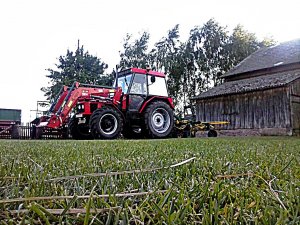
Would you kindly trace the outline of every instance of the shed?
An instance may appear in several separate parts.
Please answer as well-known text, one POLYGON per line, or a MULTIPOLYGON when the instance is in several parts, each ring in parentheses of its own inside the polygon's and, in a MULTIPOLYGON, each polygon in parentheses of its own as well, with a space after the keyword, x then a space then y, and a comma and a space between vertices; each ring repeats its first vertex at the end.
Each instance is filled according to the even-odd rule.
POLYGON ((300 39, 270 47, 261 49, 252 54, 223 76, 225 82, 195 97, 196 103, 196 114, 197 120, 204 121, 221 121, 225 120, 231 123, 223 127, 223 133, 237 135, 291 135, 300 133, 300 39))

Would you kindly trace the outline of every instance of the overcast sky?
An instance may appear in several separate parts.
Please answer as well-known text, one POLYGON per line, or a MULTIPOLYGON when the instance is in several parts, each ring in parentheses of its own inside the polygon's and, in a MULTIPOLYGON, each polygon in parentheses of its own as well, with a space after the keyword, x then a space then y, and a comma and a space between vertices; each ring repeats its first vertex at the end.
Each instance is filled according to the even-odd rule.
POLYGON ((279 42, 300 38, 300 2, 295 0, 275 1, 251 0, 252 1, 232 0, 221 1, 213 0, 188 0, 184 1, 170 0, 154 0, 150 1, 138 0, 111 0, 107 1, 91 0, 3 0, 0 4, 0 41, 1 45, 0 52, 0 108, 9 108, 22 109, 22 119, 24 123, 34 118, 34 113, 29 111, 36 108, 36 100, 44 100, 43 94, 40 90, 42 86, 47 86, 46 69, 55 65, 59 56, 65 54, 67 49, 75 50, 78 38, 90 53, 97 56, 109 65, 110 71, 119 60, 119 52, 122 48, 122 42, 127 32, 136 36, 140 32, 146 31, 150 33, 152 42, 156 42, 177 24, 180 24, 180 33, 184 41, 188 35, 190 30, 197 25, 202 25, 211 18, 215 18, 222 26, 227 26, 230 30, 240 23, 249 31, 254 33, 261 39, 266 36, 272 36, 279 42))

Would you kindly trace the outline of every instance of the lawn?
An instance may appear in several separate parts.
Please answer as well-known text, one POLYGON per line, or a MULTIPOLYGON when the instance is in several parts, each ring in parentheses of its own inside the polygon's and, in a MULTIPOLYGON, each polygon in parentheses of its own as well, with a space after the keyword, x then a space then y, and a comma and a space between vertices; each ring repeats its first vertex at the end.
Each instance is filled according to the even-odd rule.
POLYGON ((300 224, 300 138, 259 138, 208 138, 153 140, 80 141, 63 140, 43 141, 24 141, 0 140, 0 224, 55 224, 59 223, 70 224, 246 224, 300 224))

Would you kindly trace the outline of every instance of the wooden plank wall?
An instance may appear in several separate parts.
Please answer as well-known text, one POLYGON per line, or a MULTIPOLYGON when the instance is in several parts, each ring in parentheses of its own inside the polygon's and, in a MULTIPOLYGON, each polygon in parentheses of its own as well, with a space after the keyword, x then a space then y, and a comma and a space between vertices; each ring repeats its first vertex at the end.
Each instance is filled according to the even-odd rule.
POLYGON ((291 101, 291 111, 292 121, 293 133, 299 135, 300 133, 300 80, 296 80, 295 83, 294 81, 290 87, 291 101))
POLYGON ((196 110, 197 112, 197 120, 204 121, 229 121, 230 124, 222 127, 222 129, 250 129, 273 128, 291 128, 290 98, 289 91, 289 87, 278 88, 265 90, 219 97, 214 98, 197 100, 196 110))

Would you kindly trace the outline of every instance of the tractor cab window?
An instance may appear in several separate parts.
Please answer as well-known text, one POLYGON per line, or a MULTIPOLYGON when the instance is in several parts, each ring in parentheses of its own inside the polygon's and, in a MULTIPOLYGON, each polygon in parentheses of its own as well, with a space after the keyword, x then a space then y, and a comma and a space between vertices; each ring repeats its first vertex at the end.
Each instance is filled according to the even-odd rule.
POLYGON ((122 92, 126 94, 128 90, 128 88, 130 84, 132 78, 132 74, 128 74, 130 75, 123 76, 118 78, 118 87, 121 87, 122 88, 122 92))
POLYGON ((133 79, 131 87, 129 93, 134 94, 139 94, 146 95, 147 93, 146 76, 141 74, 135 74, 133 79))
POLYGON ((148 83, 149 95, 150 95, 166 96, 166 97, 168 96, 166 84, 165 78, 161 77, 156 77, 154 78, 156 79, 150 78, 154 76, 148 75, 148 83))

